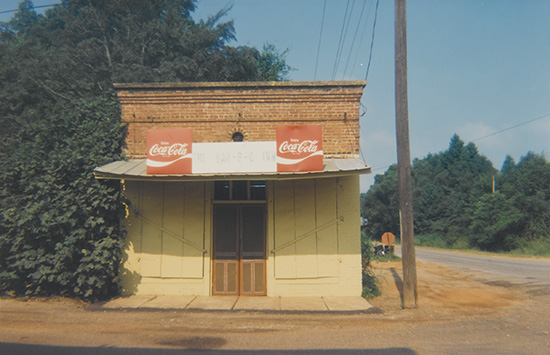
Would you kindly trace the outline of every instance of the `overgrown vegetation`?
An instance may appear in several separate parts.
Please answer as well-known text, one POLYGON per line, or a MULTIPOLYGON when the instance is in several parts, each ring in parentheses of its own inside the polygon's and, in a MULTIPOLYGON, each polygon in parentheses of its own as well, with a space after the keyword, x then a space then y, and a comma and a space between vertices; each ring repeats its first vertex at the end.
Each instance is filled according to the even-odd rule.
POLYGON ((20 3, 19 11, 9 22, 0 24, 0 188, 0 292, 18 296, 59 295, 94 300, 112 297, 118 293, 117 278, 124 232, 119 228, 119 218, 122 212, 118 183, 99 182, 92 176, 93 168, 122 158, 121 148, 125 128, 121 126, 119 108, 113 89, 113 82, 282 80, 289 71, 282 52, 267 44, 263 51, 250 47, 233 47, 228 44, 235 38, 233 22, 219 22, 226 12, 221 12, 204 21, 195 22, 191 16, 195 8, 194 0, 65 0, 42 15, 35 13, 31 0, 20 3))
MULTIPOLYGON (((456 135, 451 138, 449 149, 439 154, 431 154, 423 159, 415 159, 412 167, 415 244, 444 248, 472 248, 486 251, 524 253, 535 255, 550 255, 550 164, 544 156, 530 152, 516 164, 511 157, 507 157, 500 171, 495 170, 490 161, 479 153, 473 143, 466 144, 456 135)), ((399 236, 399 221, 396 165, 392 166, 382 175, 377 175, 373 186, 362 198, 363 217, 368 218, 367 235, 374 240, 389 231, 399 236)))
POLYGON ((373 245, 372 240, 362 233, 361 242, 361 251, 363 268, 362 279, 362 297, 368 299, 379 296, 381 293, 377 283, 378 281, 376 277, 373 269, 372 262, 375 257, 373 245))

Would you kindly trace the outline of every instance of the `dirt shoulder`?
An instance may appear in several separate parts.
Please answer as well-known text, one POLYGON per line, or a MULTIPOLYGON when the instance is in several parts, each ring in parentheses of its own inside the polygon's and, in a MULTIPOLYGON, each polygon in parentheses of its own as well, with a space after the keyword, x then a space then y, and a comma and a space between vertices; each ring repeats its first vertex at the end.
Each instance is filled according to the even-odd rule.
POLYGON ((471 272, 425 263, 417 264, 419 300, 417 309, 402 310, 400 293, 401 263, 376 263, 376 273, 381 281, 382 296, 371 300, 371 304, 382 311, 377 314, 264 313, 260 312, 122 311, 95 311, 86 303, 64 299, 22 301, 18 300, 0 300, 0 342, 80 347, 221 349, 379 349, 399 349, 403 353, 437 354, 452 353, 546 354, 550 342, 550 286, 529 280, 507 279, 477 272, 471 272))

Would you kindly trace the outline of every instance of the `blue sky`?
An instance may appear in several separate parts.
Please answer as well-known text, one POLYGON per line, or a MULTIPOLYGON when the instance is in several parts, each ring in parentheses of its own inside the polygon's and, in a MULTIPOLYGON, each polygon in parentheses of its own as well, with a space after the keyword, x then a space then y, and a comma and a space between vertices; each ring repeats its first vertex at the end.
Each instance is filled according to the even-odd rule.
MULTIPOLYGON (((418 158, 447 149, 451 136, 457 132, 465 142, 473 141, 481 153, 489 158, 499 170, 507 153, 517 161, 529 151, 550 155, 550 1, 544 0, 409 0, 407 4, 409 110, 411 158, 418 158)), ((232 45, 248 45, 260 48, 268 41, 282 50, 288 49, 287 61, 295 70, 290 73, 290 80, 365 80, 374 19, 376 0, 350 0, 348 11, 353 7, 352 15, 344 22, 348 0, 327 0, 319 53, 317 57, 322 19, 324 0, 198 0, 194 19, 205 18, 230 5, 232 9, 223 20, 234 20, 237 39, 232 45), (346 32, 338 62, 336 61, 342 29, 346 32)), ((373 174, 362 177, 361 191, 366 191, 377 174, 382 174, 396 159, 394 85, 394 0, 380 0, 370 71, 362 101, 367 113, 361 117, 361 146, 364 158, 373 168, 373 174)), ((0 0, 0 11, 17 8, 17 0, 0 0)), ((58 2, 54 0, 35 0, 36 6, 58 2)), ((0 22, 9 19, 10 14, 0 14, 0 22)))

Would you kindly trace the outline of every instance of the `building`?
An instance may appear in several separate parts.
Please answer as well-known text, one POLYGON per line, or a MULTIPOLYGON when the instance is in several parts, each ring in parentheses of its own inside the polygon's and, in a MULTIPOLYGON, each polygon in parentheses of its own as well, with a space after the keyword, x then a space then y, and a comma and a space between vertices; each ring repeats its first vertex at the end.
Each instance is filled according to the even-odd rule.
POLYGON ((359 104, 365 81, 343 81, 339 82, 267 82, 115 84, 121 105, 122 119, 128 129, 125 151, 129 160, 116 162, 97 168, 94 173, 98 179, 121 179, 128 203, 128 216, 123 222, 128 233, 121 275, 124 294, 253 295, 282 296, 359 296, 361 292, 361 253, 360 248, 359 175, 371 170, 359 157, 359 104), (285 128, 296 128, 314 127, 322 136, 319 144, 322 148, 318 168, 295 171, 282 171, 276 163, 277 137, 285 128), (193 171, 157 173, 147 164, 154 132, 168 133, 178 131, 191 132, 193 171))

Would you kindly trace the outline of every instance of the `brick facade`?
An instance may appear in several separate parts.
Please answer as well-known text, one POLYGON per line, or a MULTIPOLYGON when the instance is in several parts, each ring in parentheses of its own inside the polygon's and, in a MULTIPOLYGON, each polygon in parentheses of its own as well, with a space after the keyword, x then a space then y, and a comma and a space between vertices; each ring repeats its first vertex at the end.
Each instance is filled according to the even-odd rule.
POLYGON ((345 81, 341 82, 285 82, 181 83, 115 84, 122 111, 122 122, 126 124, 128 129, 125 151, 128 158, 144 158, 146 154, 146 130, 175 127, 193 128, 193 142, 229 142, 234 132, 242 132, 246 141, 275 141, 275 127, 285 125, 298 125, 321 124, 323 128, 323 144, 324 156, 328 158, 355 158, 359 156, 359 102, 366 82, 361 81, 345 81))

